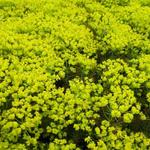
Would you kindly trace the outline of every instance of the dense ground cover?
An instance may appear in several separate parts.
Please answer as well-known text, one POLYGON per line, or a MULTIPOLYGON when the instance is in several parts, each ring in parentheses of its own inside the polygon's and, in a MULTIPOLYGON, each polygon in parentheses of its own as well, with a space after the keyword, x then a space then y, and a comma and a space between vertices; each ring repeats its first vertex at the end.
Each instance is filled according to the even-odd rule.
POLYGON ((87 149, 96 150, 145 150, 150 149, 150 0, 47 0, 0 0, 0 150, 81 150, 87 149))

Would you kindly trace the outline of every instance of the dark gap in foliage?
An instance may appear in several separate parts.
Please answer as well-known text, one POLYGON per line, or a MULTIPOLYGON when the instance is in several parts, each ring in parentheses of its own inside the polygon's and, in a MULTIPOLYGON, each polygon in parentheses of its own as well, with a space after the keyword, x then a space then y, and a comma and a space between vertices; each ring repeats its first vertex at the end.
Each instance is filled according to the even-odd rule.
POLYGON ((7 48, 1 48, 0 51, 0 56, 1 56, 6 59, 8 59, 9 54, 11 54, 11 50, 7 48))
POLYGON ((96 126, 100 126, 101 124, 102 119, 101 116, 101 112, 99 110, 98 114, 100 114, 100 117, 96 119, 93 120, 95 120, 95 124, 96 126))
POLYGON ((94 97, 95 93, 96 92, 92 91, 90 93, 90 97, 94 97))
POLYGON ((25 6, 23 13, 24 14, 28 14, 26 13, 30 12, 30 8, 26 7, 25 6))
POLYGON ((101 80, 99 80, 99 81, 103 88, 104 89, 102 93, 104 95, 108 95, 106 94, 112 93, 110 89, 110 84, 107 84, 107 82, 101 82, 101 80))
POLYGON ((139 48, 129 48, 127 47, 123 49, 128 49, 128 53, 126 53, 120 54, 118 50, 118 53, 117 51, 113 51, 110 49, 109 48, 105 54, 102 54, 102 50, 100 49, 97 50, 96 55, 97 64, 101 64, 102 62, 107 60, 108 59, 113 59, 111 60, 115 59, 113 60, 120 58, 118 59, 123 59, 124 61, 128 63, 129 61, 130 60, 138 58, 138 57, 141 53, 143 51, 139 48))
POLYGON ((149 139, 150 137, 150 120, 142 120, 138 117, 140 116, 135 116, 135 117, 131 124, 128 125, 128 127, 131 131, 136 133, 137 132, 143 132, 149 139))
POLYGON ((74 143, 78 146, 76 147, 80 147, 82 150, 86 150, 87 149, 87 145, 85 141, 84 140, 88 135, 89 134, 85 131, 81 131, 83 130, 76 131, 73 127, 73 125, 69 125, 65 130, 67 133, 67 140, 70 141, 68 140, 73 140, 73 144, 74 143))
POLYGON ((43 130, 43 131, 40 136, 38 140, 38 141, 46 144, 50 144, 49 143, 52 138, 52 135, 51 137, 50 133, 47 132, 47 128, 52 121, 53 123, 53 120, 47 117, 43 117, 42 120, 42 124, 41 122, 40 128, 44 129, 43 130))
POLYGON ((11 94, 10 94, 6 97, 6 101, 7 101, 4 106, 5 109, 7 110, 13 107, 12 106, 13 99, 11 94))
POLYGON ((35 127, 31 127, 30 130, 29 132, 28 130, 28 135, 29 133, 30 137, 35 138, 35 132, 34 134, 35 130, 34 132, 35 127))
MULTIPOLYGON (((33 106, 36 104, 38 104, 34 101, 32 101, 29 103, 33 106)), ((32 111, 32 113, 33 113, 33 112, 32 111)))
POLYGON ((40 150, 48 150, 49 148, 49 144, 51 143, 45 143, 39 142, 38 145, 37 149, 40 150))
POLYGON ((29 95, 33 96, 31 97, 37 96, 37 98, 39 93, 37 92, 29 92, 29 95))
POLYGON ((84 72, 84 66, 81 66, 83 65, 79 63, 75 65, 76 71, 76 76, 78 76, 82 79, 80 80, 84 80, 85 75, 86 76, 84 72))
POLYGON ((45 132, 41 133, 41 134, 38 140, 38 141, 42 143, 49 144, 50 143, 50 139, 51 135, 45 132))
POLYGON ((97 54, 96 56, 96 53, 94 53, 88 57, 90 58, 88 59, 96 58, 97 54))
POLYGON ((0 77, 0 83, 2 83, 4 81, 5 77, 0 77))
MULTIPOLYGON (((106 106, 101 108, 98 113, 100 114, 100 118, 101 118, 101 120, 110 120, 111 119, 110 117, 111 117, 111 110, 109 106, 109 104, 106 106)), ((99 120, 99 121, 101 121, 99 120)), ((100 122, 99 123, 100 123, 100 122)))
MULTIPOLYGON (((102 75, 103 71, 102 72, 99 68, 97 64, 93 69, 90 70, 88 74, 88 78, 92 78, 94 83, 99 83, 102 75)), ((101 82, 101 86, 103 83, 104 82, 101 82)))
POLYGON ((89 17, 85 23, 84 24, 93 34, 95 40, 97 36, 97 33, 95 29, 93 29, 93 26, 92 28, 90 24, 89 26, 88 20, 93 19, 89 17))
MULTIPOLYGON (((22 144, 26 142, 26 140, 23 139, 23 137, 25 133, 24 132, 21 132, 21 133, 18 139, 18 142, 15 143, 21 143, 22 144)), ((28 133, 26 133, 27 135, 28 133)), ((27 132, 27 131, 26 131, 27 132)))
POLYGON ((137 98, 137 101, 141 103, 144 110, 144 106, 146 108, 145 106, 149 104, 147 101, 147 96, 146 96, 149 91, 149 89, 145 87, 147 86, 145 84, 147 83, 143 83, 143 85, 142 83, 139 89, 133 89, 135 97, 137 98))
POLYGON ((84 47, 79 47, 78 50, 80 54, 85 54, 84 51, 84 47))
POLYGON ((146 116, 146 118, 147 116, 149 120, 150 118, 149 119, 150 109, 150 104, 148 102, 147 105, 143 106, 142 106, 141 110, 142 108, 143 112, 146 116))
POLYGON ((76 3, 77 7, 85 8, 85 3, 81 1, 82 2, 79 1, 77 2, 76 3))
POLYGON ((42 117, 42 121, 41 126, 46 132, 46 128, 53 120, 47 117, 42 117))
POLYGON ((96 57, 97 63, 98 64, 100 64, 104 61, 108 59, 107 54, 103 55, 101 54, 101 50, 99 50, 101 49, 97 50, 96 54, 97 52, 97 59, 96 57))
POLYGON ((83 79, 85 75, 83 70, 83 66, 82 68, 81 64, 77 64, 74 66, 73 66, 76 70, 76 72, 72 72, 70 68, 71 67, 68 62, 68 61, 65 62, 66 66, 65 73, 65 77, 62 79, 56 81, 55 84, 57 88, 62 87, 66 88, 65 89, 65 92, 68 87, 69 89, 69 81, 73 79, 78 76, 79 77, 83 79))
POLYGON ((58 80, 55 82, 56 88, 63 87, 66 85, 64 80, 62 79, 63 80, 58 80))
POLYGON ((64 87, 64 93, 68 87, 69 89, 69 81, 75 78, 76 75, 75 74, 71 72, 71 70, 69 69, 67 70, 65 72, 65 78, 61 79, 56 81, 55 84, 57 89, 60 88, 64 87), (70 70, 69 72, 68 70, 69 70, 70 70))
POLYGON ((110 121, 113 126, 116 127, 121 127, 123 123, 124 123, 123 118, 116 118, 112 119, 112 121, 110 121))
POLYGON ((32 150, 36 147, 34 146, 33 146, 32 144, 26 148, 29 150, 32 150))

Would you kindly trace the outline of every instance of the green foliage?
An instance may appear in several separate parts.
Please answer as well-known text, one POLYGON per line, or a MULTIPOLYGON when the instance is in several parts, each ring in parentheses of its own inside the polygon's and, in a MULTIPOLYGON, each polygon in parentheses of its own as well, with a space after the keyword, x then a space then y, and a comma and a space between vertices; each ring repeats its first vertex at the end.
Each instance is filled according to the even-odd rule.
POLYGON ((0 150, 80 150, 84 149, 97 150, 143 150, 150 149, 150 4, 149 0, 67 0, 69 1, 57 0, 0 0, 0 150))

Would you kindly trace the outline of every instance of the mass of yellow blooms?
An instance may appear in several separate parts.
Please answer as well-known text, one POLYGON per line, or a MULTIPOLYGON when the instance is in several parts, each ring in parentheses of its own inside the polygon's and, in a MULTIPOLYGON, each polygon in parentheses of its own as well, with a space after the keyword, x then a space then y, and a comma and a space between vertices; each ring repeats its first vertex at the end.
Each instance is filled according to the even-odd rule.
POLYGON ((50 0, 0 0, 0 150, 150 150, 150 0, 50 0))

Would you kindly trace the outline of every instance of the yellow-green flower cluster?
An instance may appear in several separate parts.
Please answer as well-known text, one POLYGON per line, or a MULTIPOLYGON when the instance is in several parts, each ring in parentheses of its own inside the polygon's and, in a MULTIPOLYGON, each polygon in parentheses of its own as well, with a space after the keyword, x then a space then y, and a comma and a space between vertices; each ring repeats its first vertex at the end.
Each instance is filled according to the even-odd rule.
POLYGON ((61 0, 0 0, 0 150, 59 150, 80 150, 84 149, 95 150, 138 150, 143 150, 150 149, 150 4, 149 0, 69 0, 65 1, 61 0))

